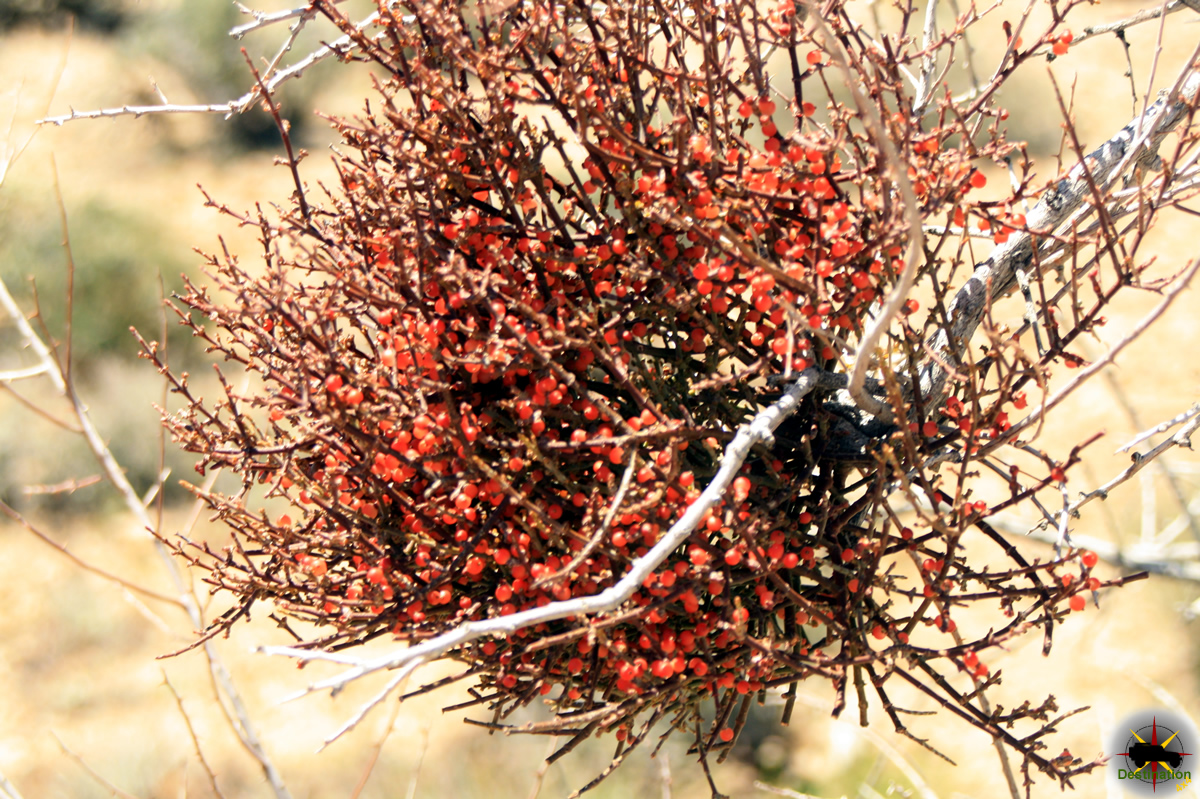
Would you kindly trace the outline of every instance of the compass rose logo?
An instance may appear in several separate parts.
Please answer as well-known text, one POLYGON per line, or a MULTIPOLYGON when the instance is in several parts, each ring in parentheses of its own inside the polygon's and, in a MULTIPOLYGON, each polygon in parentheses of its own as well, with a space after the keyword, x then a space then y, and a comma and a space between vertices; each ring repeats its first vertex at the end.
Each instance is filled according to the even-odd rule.
POLYGON ((1177 714, 1166 711, 1149 711, 1136 714, 1122 725, 1129 733, 1118 732, 1112 742, 1112 748, 1117 750, 1110 758, 1110 767, 1114 767, 1122 788, 1136 795, 1154 795, 1160 788, 1180 790, 1191 781, 1191 769, 1193 753, 1189 750, 1195 739, 1189 724, 1177 714))

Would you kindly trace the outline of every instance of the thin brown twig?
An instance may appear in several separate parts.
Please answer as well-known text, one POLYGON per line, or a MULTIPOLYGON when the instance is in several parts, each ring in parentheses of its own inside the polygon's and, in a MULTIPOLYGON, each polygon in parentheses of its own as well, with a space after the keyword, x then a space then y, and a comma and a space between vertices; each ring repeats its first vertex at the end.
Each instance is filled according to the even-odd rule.
POLYGON ((66 285, 64 291, 66 301, 62 361, 63 367, 63 379, 67 386, 72 385, 72 353, 74 306, 74 288, 76 267, 71 245, 66 207, 59 182, 56 162, 52 153, 51 162, 55 195, 59 213, 59 219, 62 236, 61 246, 66 260, 66 285))
POLYGON ((634 450, 630 455, 630 460, 625 469, 616 493, 611 501, 601 526, 569 563, 564 566, 555 573, 541 577, 532 584, 533 589, 539 589, 547 585, 552 585, 571 573, 583 563, 602 542, 606 540, 614 519, 619 511, 631 484, 633 475, 637 468, 638 460, 637 454, 634 450))
POLYGON ((67 746, 57 734, 52 731, 52 735, 62 751, 65 754, 82 768, 99 784, 116 796, 122 799, 141 799, 134 794, 127 792, 111 782, 88 764, 83 758, 67 746))
MULTIPOLYGON (((1200 268, 1200 258, 1196 258, 1188 265, 1157 306, 1144 316, 1131 330, 1115 343, 1099 358, 1083 369, 1070 381, 1031 410, 1027 416, 1015 424, 1006 432, 1005 439, 1010 440, 1022 431, 1043 419, 1046 413, 1068 397, 1098 371, 1113 362, 1118 354, 1128 345, 1139 338, 1152 324, 1160 318, 1188 286, 1192 278, 1200 268)), ((987 449, 995 448, 993 443, 987 449)))
POLYGON ((166 603, 182 609, 185 605, 177 598, 139 585, 99 567, 95 566, 72 553, 66 546, 56 541, 31 523, 20 513, 0 499, 0 511, 44 543, 55 549, 78 567, 120 587, 125 590, 157 601, 166 603))
MULTIPOLYGON (((421 732, 421 743, 418 751, 417 760, 413 768, 412 775, 409 782, 407 795, 407 799, 415 799, 419 779, 422 773, 426 755, 427 755, 430 737, 430 724, 422 725, 421 732)), ((399 702, 396 703, 397 709, 392 712, 398 712, 399 702)))
MULTIPOLYGON (((370 748, 367 759, 359 779, 351 793, 349 799, 358 799, 371 777, 382 753, 384 746, 394 731, 401 705, 401 701, 396 701, 393 706, 385 725, 383 732, 370 748)), ((428 740, 428 727, 423 727, 423 739, 422 752, 418 757, 418 762, 410 788, 410 799, 415 789, 416 777, 419 773, 424 749, 428 740)))
POLYGON ((221 790, 217 781, 216 775, 204 755, 195 730, 189 715, 184 707, 182 698, 170 680, 164 669, 162 673, 164 682, 174 699, 187 728, 196 754, 206 775, 213 794, 224 799, 224 794, 221 790))
POLYGON ((72 494, 76 491, 100 483, 104 478, 97 474, 81 478, 71 478, 55 484, 31 484, 23 487, 21 492, 27 495, 37 495, 72 494))
POLYGON ((538 799, 543 786, 545 777, 552 763, 551 758, 558 745, 558 736, 554 735, 549 738, 546 754, 543 758, 535 774, 534 781, 529 793, 528 799, 538 799))

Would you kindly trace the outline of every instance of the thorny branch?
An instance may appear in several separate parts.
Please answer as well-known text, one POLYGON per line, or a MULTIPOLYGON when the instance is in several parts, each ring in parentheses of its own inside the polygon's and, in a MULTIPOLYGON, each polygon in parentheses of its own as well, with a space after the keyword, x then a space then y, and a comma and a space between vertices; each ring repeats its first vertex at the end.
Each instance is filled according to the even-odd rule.
MULTIPOLYGON (((1161 305, 1099 359, 1053 391, 1051 364, 1084 365, 1072 348, 1121 291, 1145 285, 1138 251, 1157 215, 1192 196, 1198 183, 1192 122, 1200 76, 1188 64, 1171 88, 1101 147, 1085 155, 1068 123, 1079 164, 1041 190, 1034 188, 1028 159, 1014 168, 1014 197, 987 203, 969 194, 984 183, 975 161, 1011 160, 997 89, 1027 61, 1071 44, 1060 28, 1075 3, 1061 4, 1043 31, 1034 30, 1028 9, 988 82, 955 99, 939 74, 980 16, 973 10, 947 33, 928 3, 921 31, 869 37, 838 2, 802 9, 734 1, 681 7, 653 3, 483 5, 467 16, 453 3, 393 4, 355 22, 323 1, 277 14, 256 14, 236 35, 317 11, 343 34, 285 70, 266 71, 258 89, 231 103, 201 108, 233 114, 249 107, 329 54, 372 62, 382 69, 378 100, 357 120, 338 120, 340 183, 319 199, 299 178, 293 207, 275 219, 212 206, 261 230, 266 270, 252 276, 230 252, 208 257, 214 289, 192 285, 177 299, 181 322, 260 384, 214 401, 196 397, 147 342, 144 354, 161 369, 186 409, 165 419, 177 440, 198 454, 199 469, 230 468, 244 479, 244 494, 195 490, 232 529, 236 544, 223 554, 182 538, 174 543, 213 586, 237 597, 236 608, 207 632, 223 631, 257 601, 332 631, 262 650, 347 667, 305 692, 339 688, 381 669, 403 669, 346 724, 346 730, 395 690, 422 662, 451 658, 475 681, 469 704, 488 707, 489 728, 571 736, 614 730, 626 744, 604 777, 659 721, 690 734, 707 772, 707 755, 726 752, 745 720, 747 701, 773 687, 828 679, 842 712, 848 687, 867 706, 868 676, 898 731, 911 737, 883 684, 895 675, 1019 754, 1028 782, 1032 768, 1066 784, 1099 764, 1043 756, 1053 700, 1012 715, 1034 727, 1025 737, 997 729, 983 691, 995 680, 980 656, 1042 626, 1048 646, 1052 627, 1104 583, 1090 575, 1094 559, 1076 549, 1031 562, 982 521, 1025 501, 1044 508, 1039 492, 1064 495, 1085 440, 1063 456, 1032 449, 1048 413, 1152 325, 1191 279, 1199 261, 1173 277, 1161 305), (1047 341, 1034 354, 990 314, 1017 284, 1047 341), (510 713, 558 687, 553 720, 527 729, 505 723, 510 713), (974 480, 978 462, 1007 475, 1009 496, 986 502, 974 480), (983 529, 1002 557, 976 565, 959 544, 967 530, 983 529), (245 508, 243 495, 258 486, 294 510, 273 519, 245 508), (371 660, 343 650, 390 633, 407 647, 371 660), (956 268, 972 261, 968 237, 990 235, 998 246, 963 279, 956 268), (956 629, 964 607, 989 608, 995 623, 971 633, 956 629), (919 315, 913 287, 929 282, 934 301, 919 315), (999 453, 1020 452, 1035 466, 1004 464, 999 453), (1028 390, 1045 395, 1020 419, 1028 390), (711 701, 719 709, 711 726, 698 705, 711 701), (850 87, 854 105, 842 105, 833 87, 850 87)), ((167 105, 85 112, 45 120, 180 111, 167 105)), ((1053 514, 1060 544, 1075 510, 1104 488, 1053 514)))
POLYGON ((1200 85, 1200 72, 1192 72, 1190 68, 1181 76, 1182 88, 1160 98, 1142 114, 1085 158, 1044 193, 1025 220, 1028 232, 1012 237, 976 267, 975 271, 954 297, 947 309, 949 324, 939 330, 927 344, 934 356, 920 372, 921 395, 934 399, 944 396, 949 365, 958 362, 963 345, 968 342, 994 302, 1015 288, 1017 273, 1035 266, 1042 260, 1043 250, 1053 246, 1055 233, 1062 226, 1079 221, 1080 212, 1095 209, 1088 201, 1099 199, 1120 179, 1136 171, 1148 170, 1157 159, 1161 142, 1180 122, 1191 119, 1200 85))
MULTIPOLYGON (((810 369, 801 374, 780 400, 764 409, 747 425, 742 428, 724 450, 720 468, 700 495, 654 546, 634 562, 631 569, 608 589, 594 595, 549 604, 544 607, 478 622, 465 623, 445 634, 375 660, 362 662, 344 673, 310 685, 305 693, 329 689, 336 692, 352 681, 373 672, 398 668, 410 663, 433 661, 464 644, 486 637, 514 634, 523 628, 572 616, 604 616, 621 608, 656 568, 690 536, 697 526, 723 498, 750 452, 758 444, 773 444, 775 430, 790 415, 796 411, 799 401, 820 385, 821 373, 810 369)), ((265 653, 292 657, 302 661, 326 659, 345 662, 343 658, 320 651, 283 647, 262 647, 265 653)))
MULTIPOLYGON (((103 471, 143 530, 152 531, 157 529, 145 503, 138 495, 92 420, 85 403, 53 350, 33 328, 4 283, 0 279, 0 305, 18 331, 23 347, 34 354, 38 365, 30 370, 49 380, 56 393, 71 405, 79 432, 84 438, 103 471)), ((119 585, 124 589, 176 605, 185 611, 194 629, 202 629, 207 623, 195 598, 188 589, 178 563, 158 538, 153 543, 175 588, 175 597, 169 597, 133 584, 102 569, 82 562, 50 537, 39 531, 7 504, 0 503, 0 510, 85 569, 119 585)), ((280 774, 267 754, 228 670, 214 647, 208 642, 204 648, 219 697, 223 697, 232 709, 231 723, 241 742, 262 768, 275 796, 284 799, 290 796, 280 774)))

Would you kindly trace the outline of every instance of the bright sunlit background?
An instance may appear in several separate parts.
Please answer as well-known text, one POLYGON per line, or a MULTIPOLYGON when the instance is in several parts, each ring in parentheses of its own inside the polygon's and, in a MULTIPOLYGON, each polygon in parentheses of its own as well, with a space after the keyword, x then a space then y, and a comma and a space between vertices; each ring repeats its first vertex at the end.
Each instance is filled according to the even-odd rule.
MULTIPOLYGON (((162 380, 138 355, 130 325, 157 340, 168 329, 172 362, 190 370, 201 387, 212 377, 210 362, 159 301, 181 285, 181 273, 201 281, 202 252, 226 246, 250 264, 258 257, 257 233, 206 207, 202 191, 237 212, 286 201, 293 187, 287 169, 273 165, 280 139, 269 116, 257 110, 237 119, 182 114, 81 121, 39 130, 0 188, 0 275, 39 329, 65 342, 68 231, 74 263, 73 376, 99 427, 137 491, 148 491, 166 467, 164 534, 185 529, 194 510, 178 481, 196 477, 190 459, 160 441, 155 404, 164 402, 162 380)), ((212 778, 226 797, 266 797, 271 789, 222 714, 202 652, 157 660, 195 639, 183 614, 86 571, 18 525, 4 522, 0 533, 0 771, 24 797, 212 796, 212 778)), ((341 695, 282 700, 331 670, 253 654, 254 645, 289 641, 263 610, 218 646, 263 741, 295 797, 498 797, 565 796, 604 769, 612 753, 607 740, 581 748, 542 772, 550 740, 493 735, 440 708, 463 700, 461 687, 384 705, 320 754, 313 754, 384 682, 357 685, 341 695)), ((258 65, 274 57, 287 32, 278 26, 233 41, 228 28, 248 20, 225 0, 0 0, 0 130, 14 120, 4 141, 10 149, 26 141, 41 114, 160 102, 154 86, 172 103, 223 102, 242 95, 251 84, 241 46, 258 65)), ((1114 724, 1129 710, 1158 704, 1198 715, 1195 628, 1184 611, 1200 594, 1195 583, 1156 577, 1111 594, 1056 629, 1052 656, 1042 657, 1040 632, 988 660, 1005 678, 988 696, 1004 707, 1053 693, 1062 711, 1092 707, 1064 722, 1053 744, 1088 760, 1100 754, 1114 724)), ((755 781, 821 797, 898 795, 1007 796, 994 748, 982 734, 946 717, 907 716, 911 729, 958 763, 954 767, 896 734, 877 706, 865 731, 850 708, 840 721, 829 720, 832 696, 825 686, 805 685, 790 728, 778 726, 779 706, 757 708, 736 751, 713 771, 718 787, 736 797, 769 796, 755 781)), ((66 403, 38 381, 22 381, 0 395, 0 496, 78 558, 136 584, 171 593, 171 583, 150 538, 124 510, 80 438, 52 421, 70 418, 66 403)), ((1200 388, 1200 321, 1193 289, 1152 336, 1138 342, 1066 409, 1038 443, 1059 457, 1096 430, 1108 431, 1071 478, 1072 489, 1088 490, 1116 475, 1129 458, 1108 454, 1132 435, 1189 407, 1200 388)), ((1123 45, 1112 35, 1087 40, 1053 63, 1037 62, 1010 83, 1000 100, 1010 111, 1010 138, 1027 140, 1041 180, 1056 174, 1063 122, 1048 77, 1055 77, 1086 145, 1093 148, 1131 118, 1134 104, 1123 45)), ((349 115, 361 108, 371 85, 367 66, 326 63, 284 88, 279 97, 298 141, 311 152, 301 169, 309 185, 331 178, 329 125, 318 113, 349 115)), ((1180 504, 1159 470, 1147 470, 1148 480, 1131 482, 1085 511, 1076 533, 1126 543, 1163 530, 1180 518, 1180 504)), ((642 751, 595 791, 595 796, 709 796, 705 777, 680 736, 652 759, 642 751)), ((1200 36, 1193 11, 1168 18, 1153 91, 1169 86, 1200 36)), ((1175 273, 1196 253, 1200 218, 1169 217, 1155 238, 1160 277, 1175 273)), ((1005 44, 1000 22, 1020 18, 1024 4, 995 10, 973 37, 978 74, 988 78, 1005 44)), ((1152 21, 1127 31, 1139 108, 1146 92, 1160 23, 1152 21)), ((1159 300, 1149 291, 1114 306, 1091 353, 1097 355, 1159 300)), ((1073 13, 1073 30, 1130 16, 1143 6, 1135 2, 1103 2, 1073 13)), ((1164 458, 1186 504, 1198 496, 1195 456, 1181 449, 1164 458)), ((0 321, 0 370, 32 364, 10 321, 0 321)), ((284 61, 295 60, 335 35, 329 24, 312 24, 284 61)), ((1121 796, 1100 774, 1077 782, 1079 797, 1121 796)), ((202 516, 192 535, 222 546, 225 534, 202 516)), ((1003 196, 1009 179, 996 165, 984 165, 994 197, 1003 196)), ((226 608, 199 583, 194 588, 213 616, 226 608)), ((1059 788, 1035 774, 1034 797, 1059 795, 1059 788)), ((299 1, 250 0, 259 11, 279 10, 299 1)), ((916 710, 935 709, 921 697, 896 695, 898 702, 916 710)), ((358 0, 338 6, 357 19, 373 4, 358 0)), ((878 1, 875 10, 886 29, 898 16, 878 1)), ((1050 554, 1042 544, 1019 542, 1033 558, 1050 554)), ((432 666, 417 676, 427 682, 453 669, 432 666)), ((966 85, 958 65, 948 79, 966 85)), ((1040 3, 1029 25, 1049 13, 1040 3)))

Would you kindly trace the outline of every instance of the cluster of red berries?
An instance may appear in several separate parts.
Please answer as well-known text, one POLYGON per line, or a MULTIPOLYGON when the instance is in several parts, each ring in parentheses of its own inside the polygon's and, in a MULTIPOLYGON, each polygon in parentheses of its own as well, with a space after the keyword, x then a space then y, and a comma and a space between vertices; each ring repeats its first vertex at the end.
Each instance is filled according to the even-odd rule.
MULTIPOLYGON (((194 326, 213 346, 261 376, 259 388, 210 407, 198 399, 169 423, 185 445, 291 506, 273 519, 232 498, 210 497, 240 541, 229 555, 208 562, 212 582, 250 603, 264 599, 317 626, 309 643, 341 646, 382 634, 418 642, 461 624, 595 594, 614 584, 693 503, 718 466, 723 445, 772 396, 765 381, 814 366, 833 369, 899 271, 905 224, 871 140, 846 109, 783 96, 742 67, 714 65, 707 84, 647 59, 642 34, 570 5, 578 26, 563 25, 568 6, 534 3, 471 31, 450 4, 430 3, 418 25, 396 23, 387 36, 359 42, 368 56, 389 68, 381 99, 359 121, 341 121, 340 187, 320 206, 308 199, 270 229, 268 269, 252 276, 232 258, 212 259, 213 279, 236 299, 224 306, 196 287, 183 300, 221 331, 194 326)), ((863 501, 843 490, 849 469, 874 469, 870 458, 846 465, 832 456, 832 423, 818 403, 806 401, 781 453, 754 452, 727 496, 618 613, 538 625, 456 650, 485 701, 507 708, 549 693, 561 714, 611 706, 602 726, 625 736, 638 713, 715 699, 727 721, 732 702, 812 674, 844 686, 846 663, 907 646, 918 624, 942 640, 955 629, 949 608, 899 621, 892 593, 924 606, 967 585, 939 536, 886 527, 875 534, 853 526, 863 501), (903 589, 883 561, 910 552, 927 558, 916 589, 903 589)), ((924 131, 905 154, 923 214, 951 214, 983 177, 943 134, 924 131)), ((795 11, 784 1, 767 23, 787 33, 795 11)), ((806 75, 818 78, 825 60, 819 47, 808 54, 806 75)), ((971 422, 951 402, 946 413, 969 436, 971 422)), ((724 720, 711 732, 710 746, 733 737, 724 720)), ((938 426, 928 419, 911 429, 931 438, 938 426)), ((1001 412, 987 422, 995 432, 1008 426, 1001 412)))

